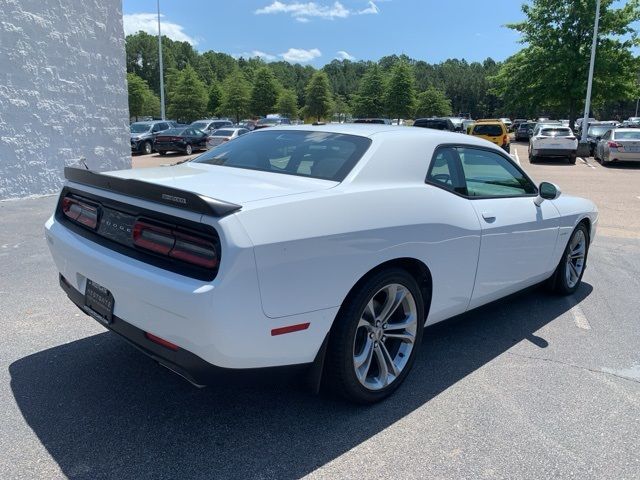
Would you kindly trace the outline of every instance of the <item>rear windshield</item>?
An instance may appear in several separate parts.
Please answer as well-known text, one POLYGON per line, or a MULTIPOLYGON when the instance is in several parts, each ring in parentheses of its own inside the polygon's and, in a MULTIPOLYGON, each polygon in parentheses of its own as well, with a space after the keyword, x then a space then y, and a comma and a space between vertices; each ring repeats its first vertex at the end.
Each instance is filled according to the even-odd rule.
POLYGON ((615 132, 614 136, 616 140, 640 140, 640 131, 635 131, 631 132, 627 131, 628 132, 615 132))
POLYGON ((199 130, 203 130, 206 129, 209 124, 210 123, 204 122, 195 122, 197 123, 192 123, 190 126, 194 128, 199 130))
POLYGON ((219 136, 224 137, 231 136, 234 134, 234 130, 222 129, 220 129, 215 131, 210 135, 213 136, 219 136))
POLYGON ((521 123, 518 128, 521 129, 529 129, 534 127, 535 125, 535 123, 521 123))
POLYGON ((572 131, 568 128, 544 128, 540 131, 542 136, 567 137, 571 136, 573 135, 572 131))
POLYGON ((247 135, 240 136, 232 142, 228 142, 197 157, 194 161, 200 163, 286 174, 336 181, 342 181, 363 155, 371 143, 369 138, 352 135, 337 134, 324 132, 259 130, 247 135))
POLYGON ((503 134, 502 126, 495 124, 476 124, 473 129, 473 134, 480 135, 495 136, 499 136, 503 134))
POLYGON ((449 123, 445 120, 424 120, 420 121, 416 121, 413 126, 433 129, 444 130, 449 130, 449 123))
POLYGON ((603 125, 605 126, 590 126, 588 130, 588 134, 590 135, 597 136, 601 136, 605 134, 608 131, 612 129, 612 126, 608 125, 603 125))
POLYGON ((134 123, 130 125, 130 132, 133 133, 141 133, 149 131, 151 128, 151 124, 141 123, 134 123))

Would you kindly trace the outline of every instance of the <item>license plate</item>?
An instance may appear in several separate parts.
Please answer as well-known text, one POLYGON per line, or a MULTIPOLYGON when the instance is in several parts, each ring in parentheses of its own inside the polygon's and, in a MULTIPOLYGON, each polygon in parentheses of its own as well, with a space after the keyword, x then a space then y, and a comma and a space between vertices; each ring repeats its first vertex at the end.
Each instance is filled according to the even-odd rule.
POLYGON ((85 291, 85 305, 88 309, 91 316, 102 322, 107 324, 111 323, 113 319, 114 299, 113 295, 104 287, 88 279, 85 291))

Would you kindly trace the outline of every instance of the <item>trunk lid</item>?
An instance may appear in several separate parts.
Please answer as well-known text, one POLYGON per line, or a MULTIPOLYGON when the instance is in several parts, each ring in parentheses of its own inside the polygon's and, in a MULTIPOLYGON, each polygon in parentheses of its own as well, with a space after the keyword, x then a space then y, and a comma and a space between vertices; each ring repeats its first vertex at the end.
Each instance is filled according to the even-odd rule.
POLYGON ((105 172, 106 175, 127 179, 132 179, 192 192, 212 198, 241 205, 254 201, 327 189, 334 187, 338 182, 283 174, 189 162, 184 164, 167 167, 146 168, 105 172))

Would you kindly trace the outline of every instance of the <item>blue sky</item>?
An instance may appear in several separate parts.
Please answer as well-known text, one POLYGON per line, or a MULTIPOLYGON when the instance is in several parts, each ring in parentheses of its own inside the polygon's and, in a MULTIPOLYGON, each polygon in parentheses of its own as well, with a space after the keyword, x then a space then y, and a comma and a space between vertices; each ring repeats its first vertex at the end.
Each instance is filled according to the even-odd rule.
MULTIPOLYGON (((503 60, 520 49, 519 35, 503 25, 523 19, 519 0, 494 0, 490 3, 473 0, 300 0, 161 0, 163 34, 177 40, 188 40, 199 51, 215 50, 237 56, 261 56, 268 61, 285 59, 291 62, 321 66, 336 58, 347 58, 355 60, 377 60, 384 55, 404 53, 413 58, 435 63, 451 58, 464 58, 470 61, 480 61, 490 56, 496 60, 503 60)), ((156 33, 156 0, 123 0, 125 34, 141 30, 156 33)))

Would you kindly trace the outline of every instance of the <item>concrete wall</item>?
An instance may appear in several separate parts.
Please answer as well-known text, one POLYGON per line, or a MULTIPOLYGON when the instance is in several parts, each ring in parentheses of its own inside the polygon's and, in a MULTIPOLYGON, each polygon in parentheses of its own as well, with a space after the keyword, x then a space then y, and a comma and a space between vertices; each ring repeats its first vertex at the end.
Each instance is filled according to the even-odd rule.
POLYGON ((0 0, 0 199, 57 192, 62 182, 64 165, 73 164, 78 157, 85 157, 89 168, 99 170, 130 168, 131 164, 129 139, 124 37, 122 22, 121 0, 0 0))

